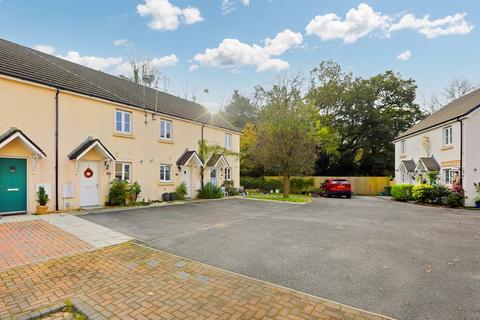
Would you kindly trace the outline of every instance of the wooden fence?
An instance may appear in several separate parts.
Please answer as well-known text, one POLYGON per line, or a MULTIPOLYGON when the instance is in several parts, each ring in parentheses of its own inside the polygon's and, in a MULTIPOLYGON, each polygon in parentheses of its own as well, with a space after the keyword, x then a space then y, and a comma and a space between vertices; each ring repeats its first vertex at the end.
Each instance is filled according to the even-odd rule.
MULTIPOLYGON (((359 195, 377 195, 381 192, 384 192, 385 187, 389 186, 389 177, 341 177, 337 176, 333 177, 323 176, 303 176, 298 178, 306 178, 304 179, 313 178, 314 180, 314 185, 317 189, 326 179, 333 178, 344 178, 349 180, 352 186, 352 193, 359 195)), ((282 177, 272 177, 274 176, 266 178, 283 179, 282 177)))

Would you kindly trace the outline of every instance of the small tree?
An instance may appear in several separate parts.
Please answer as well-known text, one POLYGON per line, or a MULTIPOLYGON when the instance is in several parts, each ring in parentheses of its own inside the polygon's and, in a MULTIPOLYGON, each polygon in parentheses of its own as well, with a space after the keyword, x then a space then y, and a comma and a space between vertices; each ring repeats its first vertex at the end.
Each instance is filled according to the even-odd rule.
POLYGON ((261 97, 264 103, 259 119, 257 130, 257 139, 255 151, 255 160, 268 171, 273 171, 283 176, 284 189, 283 196, 287 199, 290 189, 290 176, 297 174, 308 174, 312 172, 317 158, 317 149, 330 133, 327 128, 322 128, 313 107, 306 104, 301 94, 301 81, 298 77, 291 80, 284 78, 275 82, 271 90, 266 90, 257 86, 257 96, 261 97))
MULTIPOLYGON (((238 154, 221 146, 217 144, 209 144, 206 140, 202 139, 198 141, 198 154, 201 161, 205 164, 209 160, 212 155, 217 154, 222 154, 226 156, 232 155, 237 156, 238 154)), ((205 166, 200 167, 201 187, 202 191, 204 188, 204 184, 205 166)))

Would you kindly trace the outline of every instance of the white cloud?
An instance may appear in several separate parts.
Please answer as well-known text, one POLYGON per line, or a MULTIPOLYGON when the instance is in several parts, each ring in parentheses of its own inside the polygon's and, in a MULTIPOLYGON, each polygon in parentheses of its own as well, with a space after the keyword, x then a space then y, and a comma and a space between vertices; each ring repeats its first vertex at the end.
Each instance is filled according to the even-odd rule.
POLYGON ((104 71, 109 68, 121 64, 124 60, 120 57, 106 57, 106 58, 91 56, 81 56, 79 52, 75 51, 69 51, 66 56, 58 55, 56 56, 63 59, 76 63, 98 70, 104 71))
POLYGON ((289 49, 296 47, 302 44, 303 38, 300 33, 295 33, 288 29, 276 35, 274 39, 267 38, 263 47, 255 44, 251 45, 243 43, 236 39, 227 38, 222 41, 217 48, 207 48, 204 53, 196 54, 193 60, 201 64, 212 67, 229 68, 237 69, 242 66, 255 66, 258 73, 259 72, 271 69, 279 71, 287 69, 290 65, 286 61, 272 57, 281 55, 289 49))
POLYGON ((153 58, 150 62, 152 66, 160 68, 165 67, 173 66, 177 64, 178 63, 178 59, 175 54, 173 54, 166 56, 157 58, 153 58))
POLYGON ((249 6, 250 4, 250 0, 222 0, 221 9, 223 15, 225 15, 229 14, 234 11, 235 11, 237 4, 237 2, 239 2, 244 6, 249 6))
POLYGON ((114 40, 114 42, 113 42, 115 46, 122 46, 129 47, 133 46, 133 43, 126 39, 116 39, 118 40, 114 40))
POLYGON ((336 39, 340 39, 347 43, 352 43, 375 32, 384 36, 389 37, 391 32, 407 29, 415 30, 429 38, 448 35, 461 35, 469 33, 474 29, 473 25, 464 20, 467 13, 459 13, 442 18, 433 20, 427 15, 422 18, 417 18, 412 14, 397 15, 400 18, 394 18, 389 15, 374 11, 374 9, 365 3, 361 3, 355 8, 350 9, 346 14, 345 19, 343 19, 334 13, 329 13, 317 16, 309 22, 305 29, 308 35, 316 35, 323 41, 336 39))
POLYGON ((202 21, 203 19, 198 8, 192 7, 180 8, 170 3, 170 0, 145 0, 145 4, 141 4, 137 5, 137 12, 141 17, 151 16, 153 20, 149 23, 149 27, 156 30, 176 30, 180 24, 193 24, 202 21))
POLYGON ((409 60, 411 58, 412 54, 410 50, 407 50, 401 53, 397 56, 397 59, 405 61, 409 60))
POLYGON ((474 27, 465 20, 466 13, 458 13, 456 14, 447 16, 441 19, 431 20, 429 16, 427 15, 422 18, 417 18, 412 14, 407 14, 402 17, 399 22, 394 24, 390 27, 390 31, 394 31, 408 29, 416 30, 428 38, 434 38, 439 36, 452 35, 462 35, 470 33, 474 27))
POLYGON ((197 64, 194 64, 190 65, 188 70, 192 72, 198 70, 198 66, 199 67, 197 64))
POLYGON ((48 54, 54 54, 55 52, 55 48, 53 46, 47 45, 36 45, 32 48, 34 49, 48 54))
POLYGON ((380 13, 376 12, 368 5, 361 3, 357 8, 353 8, 348 11, 344 20, 334 13, 330 13, 323 15, 318 15, 306 25, 306 31, 308 35, 315 35, 321 38, 323 41, 335 39, 341 39, 347 43, 352 43, 361 38, 366 36, 375 30, 384 28, 388 25, 389 17, 380 13))

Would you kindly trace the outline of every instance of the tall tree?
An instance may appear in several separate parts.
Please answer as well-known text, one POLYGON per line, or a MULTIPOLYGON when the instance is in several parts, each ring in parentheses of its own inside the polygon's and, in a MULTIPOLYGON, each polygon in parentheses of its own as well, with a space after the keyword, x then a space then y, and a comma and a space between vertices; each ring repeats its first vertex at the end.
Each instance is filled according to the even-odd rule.
POLYGON ((261 87, 256 87, 256 95, 260 97, 264 104, 260 113, 257 129, 257 139, 255 151, 255 160, 267 170, 274 172, 283 176, 284 186, 283 196, 288 198, 290 187, 289 179, 293 174, 308 174, 312 172, 317 158, 317 147, 322 144, 322 134, 329 134, 324 130, 319 130, 315 115, 315 110, 305 103, 301 91, 301 82, 299 78, 289 80, 285 78, 276 81, 271 89, 267 90, 261 87))
POLYGON ((128 79, 136 83, 152 88, 156 88, 160 85, 164 91, 168 91, 169 81, 170 81, 168 77, 160 71, 160 69, 152 64, 150 59, 138 59, 134 57, 129 59, 130 69, 131 69, 129 73, 121 76, 123 78, 128 79))
POLYGON ((402 79, 400 75, 390 71, 365 79, 343 72, 339 65, 331 61, 321 62, 319 67, 312 71, 311 85, 307 94, 307 101, 317 108, 320 118, 337 131, 340 141, 338 156, 332 157, 320 151, 315 173, 322 175, 387 175, 393 173, 394 153, 393 140, 400 132, 404 131, 426 115, 415 102, 416 92, 416 85, 413 79, 402 79))
POLYGON ((225 106, 224 111, 225 117, 233 124, 237 127, 241 129, 245 127, 248 122, 255 123, 258 115, 258 111, 256 107, 252 103, 249 98, 244 96, 240 94, 238 90, 235 90, 228 104, 225 106))
POLYGON ((447 101, 447 103, 452 101, 478 88, 478 84, 476 84, 468 80, 469 79, 454 78, 445 88, 443 94, 447 101))

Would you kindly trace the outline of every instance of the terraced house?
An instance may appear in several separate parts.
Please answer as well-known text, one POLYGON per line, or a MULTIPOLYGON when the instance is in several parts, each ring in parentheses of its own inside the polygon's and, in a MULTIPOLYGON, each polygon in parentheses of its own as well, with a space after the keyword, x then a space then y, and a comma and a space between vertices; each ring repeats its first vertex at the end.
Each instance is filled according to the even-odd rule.
POLYGON ((401 134, 395 139, 396 183, 416 183, 427 179, 429 172, 438 173, 438 182, 450 187, 455 180, 464 187, 466 198, 465 204, 472 207, 475 203, 476 192, 473 183, 480 182, 480 150, 479 146, 480 130, 480 88, 453 101, 414 126, 401 134))
POLYGON ((0 213, 34 212, 36 205, 36 191, 43 185, 50 196, 49 209, 54 210, 103 205, 106 201, 111 181, 116 178, 139 182, 142 187, 141 199, 159 200, 164 192, 173 192, 178 185, 185 181, 189 197, 194 197, 201 185, 200 176, 200 165, 205 167, 204 181, 220 185, 226 180, 231 180, 237 187, 239 182, 239 157, 215 155, 203 162, 199 159, 197 151, 199 140, 204 139, 210 144, 218 144, 234 152, 239 152, 240 131, 220 116, 213 116, 201 105, 101 72, 4 40, 0 41, 0 213))

